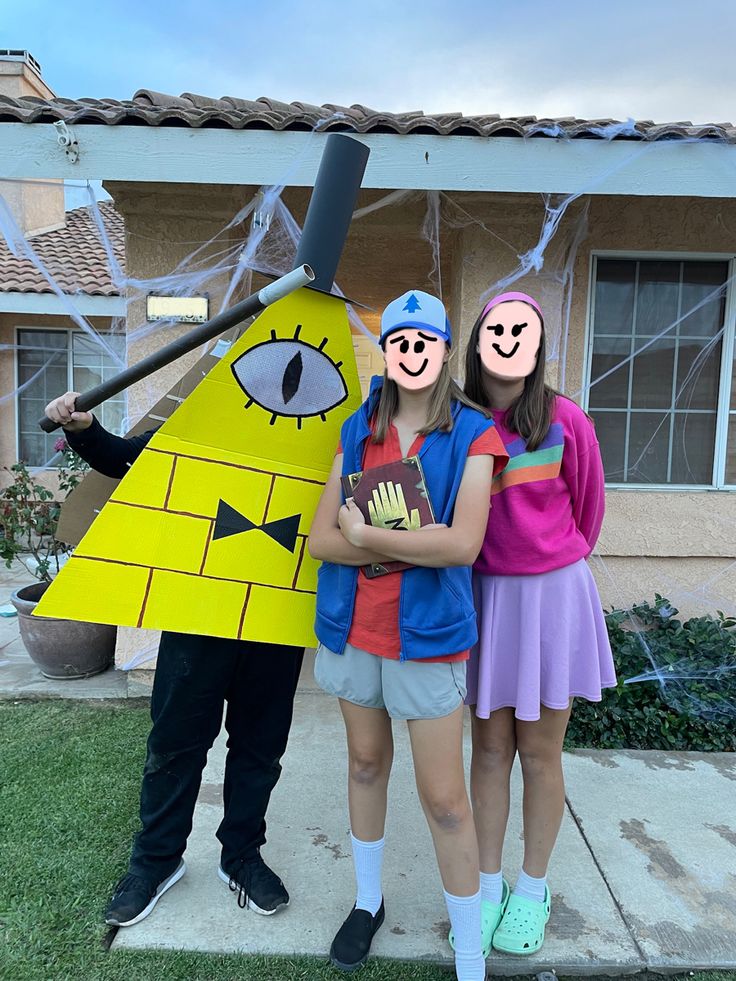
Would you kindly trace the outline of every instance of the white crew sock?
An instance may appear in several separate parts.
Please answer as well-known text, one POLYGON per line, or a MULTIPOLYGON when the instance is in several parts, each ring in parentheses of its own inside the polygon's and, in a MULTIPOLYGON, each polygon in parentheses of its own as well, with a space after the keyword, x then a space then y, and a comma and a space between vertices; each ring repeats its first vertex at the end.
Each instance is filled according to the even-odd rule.
POLYGON ((480 871, 480 875, 481 895, 482 901, 498 905, 501 903, 503 896, 503 874, 501 870, 492 874, 480 871))
POLYGON ((485 981, 486 969, 481 947, 481 893, 479 889, 476 894, 471 896, 455 896, 444 891, 444 896, 454 937, 455 959, 455 968, 458 981, 485 981))
POLYGON ((545 897, 545 889, 547 881, 546 876, 539 878, 531 877, 522 869, 519 874, 519 877, 513 890, 513 894, 534 901, 543 902, 545 897))
POLYGON ((384 844, 384 837, 377 841, 367 842, 361 841, 351 834, 351 839, 357 890, 356 908, 365 910, 375 916, 379 909, 382 901, 382 893, 381 878, 384 844))

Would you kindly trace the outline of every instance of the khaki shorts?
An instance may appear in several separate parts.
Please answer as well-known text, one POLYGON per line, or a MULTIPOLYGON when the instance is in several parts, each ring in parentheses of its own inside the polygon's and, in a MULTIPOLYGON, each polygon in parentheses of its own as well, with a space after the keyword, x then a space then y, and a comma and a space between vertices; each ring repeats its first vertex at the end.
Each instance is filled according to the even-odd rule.
POLYGON ((337 654, 320 645, 317 652, 315 664, 315 680, 324 691, 357 705, 369 708, 384 709, 393 720, 409 720, 439 718, 450 714, 463 703, 466 693, 466 661, 427 663, 421 660, 400 661, 378 656, 346 644, 344 654, 337 654))

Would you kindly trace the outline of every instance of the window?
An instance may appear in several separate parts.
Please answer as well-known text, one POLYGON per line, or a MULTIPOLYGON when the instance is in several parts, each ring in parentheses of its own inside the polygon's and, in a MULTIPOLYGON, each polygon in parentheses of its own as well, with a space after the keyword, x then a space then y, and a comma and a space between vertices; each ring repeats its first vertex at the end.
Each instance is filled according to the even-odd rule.
MULTIPOLYGON (((97 341, 80 331, 49 329, 17 329, 17 380, 18 458, 35 467, 48 465, 55 454, 54 445, 60 434, 46 434, 37 426, 48 402, 69 390, 84 392, 119 372, 121 368, 97 341)), ((95 409, 95 413, 105 427, 115 433, 122 433, 126 405, 124 392, 95 409)), ((109 348, 120 358, 125 358, 125 335, 100 334, 109 348)))
POLYGON ((600 256, 594 260, 594 287, 589 348, 588 409, 595 422, 603 458, 607 483, 627 485, 668 485, 709 487, 736 484, 736 365, 726 370, 724 356, 733 359, 733 324, 725 324, 727 283, 731 274, 729 260, 607 258, 600 256))

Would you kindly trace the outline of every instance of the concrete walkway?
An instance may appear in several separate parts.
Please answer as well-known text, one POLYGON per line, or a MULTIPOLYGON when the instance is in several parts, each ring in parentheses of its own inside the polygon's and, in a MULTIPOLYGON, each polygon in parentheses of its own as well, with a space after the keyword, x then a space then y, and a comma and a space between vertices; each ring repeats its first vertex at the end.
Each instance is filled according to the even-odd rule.
MULTIPOLYGON (((677 754, 585 751, 566 755, 568 804, 550 872, 554 908, 542 952, 520 960, 493 953, 488 963, 492 974, 523 974, 554 968, 558 974, 630 974, 649 969, 665 971, 736 967, 736 757, 724 754, 677 754)), ((269 813, 269 840, 263 855, 285 880, 291 893, 291 907, 270 919, 240 910, 228 888, 215 876, 220 852, 214 835, 221 815, 224 744, 222 737, 209 757, 186 858, 189 873, 159 904, 148 920, 117 933, 115 948, 166 948, 221 952, 244 951, 271 954, 307 953, 325 957, 332 937, 354 899, 345 793, 346 757, 342 722, 335 701, 314 690, 308 671, 297 700, 290 746, 269 813)), ((395 725, 396 756, 391 786, 384 882, 387 917, 372 947, 377 956, 451 963, 446 937, 448 926, 430 838, 414 788, 406 726, 395 725)), ((515 772, 511 821, 504 860, 506 876, 514 878, 521 862, 520 780, 515 772)))
MULTIPOLYGON (((567 807, 549 875, 554 905, 543 951, 523 960, 492 953, 488 966, 494 974, 527 974, 553 968, 559 974, 602 975, 736 968, 736 755, 580 751, 566 755, 567 807)), ((292 899, 290 908, 270 919, 241 911, 227 887, 215 876, 220 853, 214 833, 220 820, 225 743, 222 736, 209 756, 186 858, 189 872, 140 925, 118 931, 114 948, 156 948, 326 956, 331 939, 354 899, 345 791, 346 754, 343 727, 336 702, 315 689, 308 657, 296 701, 294 725, 281 779, 269 811, 269 840, 263 855, 286 880, 292 899)), ((405 725, 395 725, 396 756, 391 785, 384 881, 387 917, 372 947, 376 956, 451 964, 445 911, 430 838, 415 791, 405 725)), ((18 636, 17 618, 0 618, 0 698, 125 698, 146 693, 148 684, 116 670, 79 682, 45 680, 28 657, 18 636)), ((504 860, 505 874, 513 881, 521 862, 520 779, 514 774, 511 820, 504 860)), ((23 578, 0 568, 0 609, 23 578)), ((469 734, 466 730, 466 761, 470 757, 469 734)))

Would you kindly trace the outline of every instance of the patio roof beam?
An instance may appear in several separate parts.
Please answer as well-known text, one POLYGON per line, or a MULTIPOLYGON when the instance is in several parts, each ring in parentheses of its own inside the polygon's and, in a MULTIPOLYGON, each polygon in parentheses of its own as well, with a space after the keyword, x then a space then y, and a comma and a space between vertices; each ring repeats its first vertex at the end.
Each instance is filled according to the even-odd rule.
MULTIPOLYGON (((702 141, 641 142, 536 138, 376 134, 357 135, 371 150, 363 188, 538 193, 718 197, 736 197, 736 146, 702 141)), ((313 186, 326 134, 288 131, 201 129, 178 127, 83 125, 72 127, 79 149, 78 160, 66 155, 53 124, 4 123, 0 125, 0 179, 25 178, 102 179, 111 181, 256 185, 283 183, 293 186, 313 186)))

